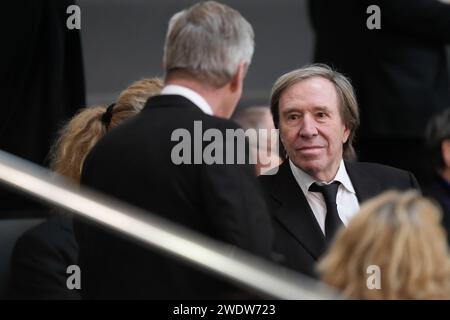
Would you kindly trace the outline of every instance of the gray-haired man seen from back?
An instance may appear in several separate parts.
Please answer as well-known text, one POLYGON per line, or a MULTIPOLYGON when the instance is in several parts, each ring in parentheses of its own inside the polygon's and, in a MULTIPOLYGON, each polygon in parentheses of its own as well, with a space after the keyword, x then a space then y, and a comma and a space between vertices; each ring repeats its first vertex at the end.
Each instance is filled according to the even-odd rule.
MULTIPOLYGON (((86 160, 82 178, 82 183, 214 238, 231 244, 263 257, 269 257, 272 243, 272 231, 265 203, 259 192, 259 185, 255 179, 253 166, 246 164, 226 163, 219 160, 206 165, 204 157, 208 143, 196 146, 195 132, 201 124, 202 133, 209 129, 219 130, 225 138, 225 129, 239 129, 235 123, 227 119, 233 112, 241 96, 244 78, 254 51, 254 35, 251 25, 236 11, 225 5, 209 1, 197 4, 174 15, 170 21, 164 50, 165 84, 161 95, 149 99, 142 113, 127 123, 111 131, 93 150, 86 160), (179 152, 180 143, 185 143, 183 152, 179 152)), ((78 222, 75 228, 80 247, 80 266, 82 270, 82 294, 84 298, 205 299, 223 297, 223 284, 177 261, 128 242, 113 234, 78 222)), ((216 155, 226 156, 225 143, 221 143, 216 155)))

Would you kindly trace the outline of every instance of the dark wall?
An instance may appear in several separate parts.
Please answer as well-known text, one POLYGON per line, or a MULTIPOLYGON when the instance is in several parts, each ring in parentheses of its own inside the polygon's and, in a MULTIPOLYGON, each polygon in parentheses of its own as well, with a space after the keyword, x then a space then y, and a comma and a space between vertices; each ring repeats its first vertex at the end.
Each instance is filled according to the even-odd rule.
MULTIPOLYGON (((162 76, 162 59, 164 39, 169 18, 176 12, 198 1, 189 0, 78 0, 82 14, 82 37, 84 53, 88 100, 88 104, 109 103, 115 99, 119 91, 126 87, 131 82, 142 77, 162 76)), ((276 78, 285 72, 311 62, 312 57, 313 37, 307 14, 306 0, 224 0, 222 2, 230 5, 240 11, 254 27, 256 40, 256 47, 254 56, 245 85, 245 90, 240 106, 268 103, 271 87, 276 78)))
MULTIPOLYGON (((174 13, 198 1, 178 0, 131 0, 126 1, 116 0, 78 0, 82 14, 82 25, 81 29, 83 41, 88 99, 88 104, 109 103, 114 100, 120 90, 126 87, 132 81, 147 76, 162 76, 162 59, 164 39, 168 21, 174 13)), ((244 94, 240 105, 267 103, 272 84, 279 75, 296 67, 302 66, 310 61, 312 52, 312 34, 306 14, 306 1, 280 0, 234 0, 222 2, 230 5, 241 12, 254 27, 256 44, 255 54, 246 80, 244 94)))

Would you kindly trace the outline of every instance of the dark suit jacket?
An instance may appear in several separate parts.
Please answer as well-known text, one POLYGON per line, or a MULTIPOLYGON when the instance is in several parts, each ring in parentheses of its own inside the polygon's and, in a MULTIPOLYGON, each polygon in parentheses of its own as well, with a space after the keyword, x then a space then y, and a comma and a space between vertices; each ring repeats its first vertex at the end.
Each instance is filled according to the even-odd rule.
POLYGON ((445 47, 450 41, 450 4, 444 4, 436 0, 347 0, 343 1, 321 0, 309 0, 312 25, 316 35, 314 61, 332 65, 341 72, 350 77, 355 88, 361 110, 362 124, 360 137, 388 137, 392 136, 414 138, 421 137, 427 122, 432 114, 442 111, 450 105, 450 92, 449 69, 445 47), (366 26, 366 22, 370 15, 365 12, 369 5, 379 5, 381 12, 381 30, 369 30, 366 26))
MULTIPOLYGON (((295 179, 289 166, 289 162, 285 161, 279 168, 278 172, 274 175, 259 176, 259 180, 264 189, 271 214, 275 235, 275 244, 274 251, 284 256, 284 265, 310 276, 316 276, 314 269, 316 262, 326 249, 325 238, 309 205, 306 198, 295 179)), ((356 195, 360 203, 389 189, 395 189, 404 190, 412 188, 418 188, 418 183, 411 173, 390 167, 371 163, 345 162, 346 169, 356 191, 356 195)))
POLYGON ((69 290, 66 283, 67 279, 70 275, 66 273, 67 267, 78 263, 78 247, 73 232, 72 217, 67 215, 59 215, 59 214, 46 221, 28 231, 18 239, 14 249, 11 264, 11 274, 7 298, 14 299, 62 299, 77 300, 81 298, 80 292, 75 289, 69 290))
MULTIPOLYGON (((180 142, 171 140, 172 133, 178 129, 185 129, 192 137, 191 146, 198 137, 194 130, 194 121, 201 121, 203 130, 216 127, 225 137, 225 130, 239 128, 234 122, 205 114, 187 99, 176 95, 163 95, 150 98, 141 114, 114 129, 95 146, 85 162, 82 178, 82 183, 137 206, 155 213, 210 237, 229 243, 264 257, 269 257, 273 239, 269 214, 258 183, 252 165, 190 164, 174 165, 171 159, 172 148, 180 142)), ((179 298, 212 298, 220 296, 223 286, 210 277, 179 262, 124 240, 113 234, 75 223, 75 231, 80 247, 80 267, 83 272, 82 283, 83 298, 145 298, 156 299, 179 298)))

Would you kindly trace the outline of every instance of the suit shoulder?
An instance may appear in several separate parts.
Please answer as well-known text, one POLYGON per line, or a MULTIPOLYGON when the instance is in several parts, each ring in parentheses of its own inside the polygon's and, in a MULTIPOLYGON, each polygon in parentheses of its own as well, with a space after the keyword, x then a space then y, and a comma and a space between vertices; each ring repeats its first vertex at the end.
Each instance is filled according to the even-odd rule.
POLYGON ((387 175, 391 176, 394 175, 409 175, 411 174, 407 171, 397 168, 386 165, 376 163, 366 162, 346 162, 346 166, 351 168, 368 172, 374 173, 378 175, 387 175))
POLYGON ((27 250, 32 249, 37 250, 38 248, 48 250, 56 250, 61 247, 64 247, 68 242, 72 246, 76 246, 75 240, 73 239, 72 230, 67 228, 61 221, 61 217, 57 216, 54 216, 34 227, 28 230, 18 239, 17 244, 18 250, 22 249, 27 250))
POLYGON ((416 179, 412 173, 408 171, 400 169, 385 165, 375 163, 357 162, 346 162, 346 167, 349 173, 349 174, 353 175, 357 174, 361 176, 370 176, 374 179, 381 182, 382 184, 386 184, 391 187, 402 188, 408 188, 421 189, 416 179))
POLYGON ((230 129, 234 130, 238 129, 242 129, 241 128, 235 121, 228 119, 217 117, 212 115, 204 114, 205 127, 208 127, 215 128, 223 130, 230 129))

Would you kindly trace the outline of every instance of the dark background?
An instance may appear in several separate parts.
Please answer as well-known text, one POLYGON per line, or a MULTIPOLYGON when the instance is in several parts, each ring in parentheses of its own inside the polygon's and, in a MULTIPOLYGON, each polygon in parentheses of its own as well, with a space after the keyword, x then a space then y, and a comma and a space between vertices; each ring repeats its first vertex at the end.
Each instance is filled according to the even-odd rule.
MULTIPOLYGON (((162 76, 162 60, 164 40, 169 19, 175 13, 198 1, 176 0, 78 0, 81 11, 81 31, 85 65, 88 104, 109 103, 114 100, 119 92, 131 82, 142 77, 162 76)), ((245 84, 245 88, 240 106, 268 103, 271 87, 277 77, 286 72, 310 62, 312 58, 313 36, 307 15, 306 1, 282 0, 235 0, 221 2, 227 4, 240 11, 253 26, 255 33, 255 53, 245 84)))
MULTIPOLYGON (((162 76, 162 60, 164 39, 170 17, 175 13, 197 2, 195 0, 77 0, 81 10, 81 31, 84 57, 88 104, 110 103, 130 82, 143 77, 162 76)), ((253 26, 255 33, 255 54, 245 84, 245 90, 239 108, 255 104, 268 104, 272 83, 282 74, 312 61, 314 39, 307 11, 307 0, 225 0, 220 2, 227 4, 240 11, 253 26)))

